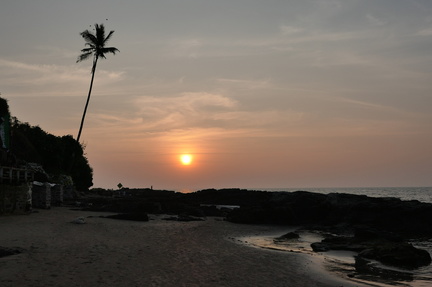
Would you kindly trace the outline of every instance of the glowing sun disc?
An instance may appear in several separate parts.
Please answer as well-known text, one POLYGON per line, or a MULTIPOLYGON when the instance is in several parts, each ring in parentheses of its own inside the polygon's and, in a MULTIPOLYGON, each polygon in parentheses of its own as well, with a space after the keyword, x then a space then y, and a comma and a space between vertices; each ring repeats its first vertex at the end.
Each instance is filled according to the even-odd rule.
POLYGON ((190 165, 192 161, 192 156, 188 154, 183 154, 182 156, 181 154, 180 160, 183 165, 190 165))

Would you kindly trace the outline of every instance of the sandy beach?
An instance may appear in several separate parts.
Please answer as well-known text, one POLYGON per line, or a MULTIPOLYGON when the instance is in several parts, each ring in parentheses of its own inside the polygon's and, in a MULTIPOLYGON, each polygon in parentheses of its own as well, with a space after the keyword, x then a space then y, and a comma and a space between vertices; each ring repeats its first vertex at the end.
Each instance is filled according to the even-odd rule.
POLYGON ((151 220, 147 222, 137 222, 102 218, 98 216, 112 214, 107 213, 69 210, 67 207, 56 207, 49 210, 39 210, 29 215, 0 216, 0 246, 24 248, 24 253, 0 258, 0 287, 23 286, 69 286, 93 287, 98 286, 283 286, 364 286, 332 275, 323 269, 318 258, 308 255, 255 248, 241 242, 240 237, 258 235, 276 231, 284 232, 284 228, 259 225, 243 225, 227 222, 217 218, 208 218, 204 221, 183 222, 162 220, 163 215, 150 215, 151 220), (78 217, 85 217, 86 224, 71 223, 78 217))

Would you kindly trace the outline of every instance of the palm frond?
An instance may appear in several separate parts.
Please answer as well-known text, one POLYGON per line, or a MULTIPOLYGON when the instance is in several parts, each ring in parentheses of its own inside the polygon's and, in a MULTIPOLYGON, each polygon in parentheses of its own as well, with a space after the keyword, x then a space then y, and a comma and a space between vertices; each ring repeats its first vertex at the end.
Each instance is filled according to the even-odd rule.
POLYGON ((91 56, 92 56, 93 52, 91 51, 87 52, 86 52, 78 56, 77 63, 83 61, 87 59, 91 56))
POLYGON ((84 39, 86 43, 95 44, 98 42, 96 36, 89 31, 90 30, 86 30, 80 33, 80 34, 84 39))
POLYGON ((85 46, 89 46, 91 49, 95 49, 96 47, 97 46, 92 43, 85 43, 85 46))
POLYGON ((85 48, 81 50, 82 53, 93 52, 94 51, 94 47, 89 47, 91 48, 85 48))
POLYGON ((103 48, 99 49, 97 54, 101 57, 101 58, 106 59, 106 58, 105 54, 107 53, 111 53, 115 55, 116 52, 120 52, 119 51, 117 48, 111 47, 106 47, 108 48, 103 48))
POLYGON ((103 41, 105 38, 105 28, 103 24, 97 25, 99 24, 95 24, 95 27, 96 31, 95 35, 99 44, 103 43, 103 41))
POLYGON ((111 31, 110 31, 108 35, 105 37, 104 41, 104 45, 109 41, 114 32, 114 30, 113 30, 111 31))
POLYGON ((106 47, 102 49, 103 53, 111 53, 115 55, 117 53, 115 52, 120 52, 117 48, 113 47, 106 47))

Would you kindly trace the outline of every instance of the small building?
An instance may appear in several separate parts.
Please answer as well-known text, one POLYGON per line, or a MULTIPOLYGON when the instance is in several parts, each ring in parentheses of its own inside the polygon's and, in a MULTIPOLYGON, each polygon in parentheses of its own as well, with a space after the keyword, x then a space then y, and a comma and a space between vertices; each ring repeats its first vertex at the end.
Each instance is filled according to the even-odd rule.
POLYGON ((36 208, 46 209, 50 209, 51 207, 51 186, 49 183, 45 183, 34 181, 32 184, 32 206, 36 208))
POLYGON ((31 211, 32 203, 32 186, 30 182, 33 180, 33 174, 31 171, 24 169, 10 167, 0 166, 0 214, 24 214, 31 211))

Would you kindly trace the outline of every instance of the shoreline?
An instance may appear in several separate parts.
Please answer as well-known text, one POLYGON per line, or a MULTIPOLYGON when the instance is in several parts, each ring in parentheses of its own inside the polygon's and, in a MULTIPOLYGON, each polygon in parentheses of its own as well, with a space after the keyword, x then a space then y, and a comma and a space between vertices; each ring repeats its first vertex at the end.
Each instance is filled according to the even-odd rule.
POLYGON ((355 286, 374 286, 378 287, 401 286, 429 286, 430 282, 430 278, 421 277, 421 272, 416 272, 412 270, 405 270, 383 265, 377 262, 374 263, 376 270, 381 269, 379 274, 358 273, 355 266, 355 260, 356 252, 343 250, 330 250, 326 252, 314 252, 310 246, 311 243, 319 241, 324 237, 319 235, 320 231, 315 231, 298 227, 292 227, 283 232, 266 234, 257 236, 247 236, 240 239, 244 244, 259 249, 264 249, 288 253, 301 254, 312 260, 316 266, 315 269, 325 272, 354 284, 361 284, 355 286), (300 239, 278 242, 274 242, 273 239, 290 232, 300 234, 300 239), (393 272, 403 272, 398 274, 393 272), (412 273, 412 276, 407 275, 412 273))
POLYGON ((238 238, 249 236, 257 236, 272 232, 283 232, 284 228, 275 226, 235 224, 210 217, 206 221, 178 222, 163 220, 164 215, 150 215, 151 220, 147 222, 138 222, 99 218, 100 215, 109 215, 114 213, 71 210, 67 207, 56 207, 49 210, 41 210, 29 215, 0 216, 0 247, 18 247, 26 250, 21 254, 0 258, 0 285, 5 287, 20 286, 117 286, 288 286, 369 286, 338 277, 326 271, 315 258, 311 258, 307 255, 255 248, 245 245, 238 238), (87 224, 75 224, 70 222, 79 217, 84 217, 87 224))

